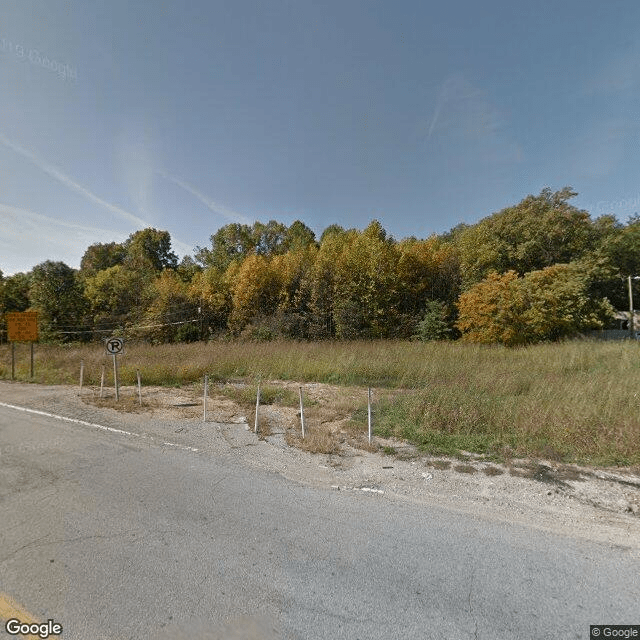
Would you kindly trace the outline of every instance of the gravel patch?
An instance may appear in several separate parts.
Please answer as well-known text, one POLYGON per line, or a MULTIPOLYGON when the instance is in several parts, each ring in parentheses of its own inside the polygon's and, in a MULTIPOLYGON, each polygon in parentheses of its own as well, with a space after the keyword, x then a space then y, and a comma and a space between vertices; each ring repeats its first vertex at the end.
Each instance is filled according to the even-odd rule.
MULTIPOLYGON (((151 387, 143 388, 143 407, 139 406, 136 387, 123 387, 118 408, 113 397, 99 398, 99 388, 85 387, 80 395, 78 387, 39 385, 0 381, 0 401, 64 416, 136 434, 151 446, 184 448, 201 457, 212 453, 231 456, 240 464, 252 465, 281 475, 293 481, 331 491, 350 491, 369 499, 401 500, 424 505, 437 505, 479 517, 517 523, 570 536, 626 547, 640 555, 640 477, 624 469, 598 469, 545 461, 514 460, 507 464, 490 463, 477 456, 465 461, 422 455, 412 446, 396 440, 375 440, 393 455, 356 448, 345 440, 339 454, 313 454, 288 445, 285 436, 286 430, 297 428, 299 419, 295 408, 272 406, 261 407, 260 419, 269 428, 255 435, 253 417, 228 398, 209 399, 207 410, 207 423, 203 422, 202 400, 196 387, 178 389, 151 387)), ((323 385, 310 385, 309 396, 327 392, 323 385)), ((123 437, 106 431, 104 437, 123 437)))

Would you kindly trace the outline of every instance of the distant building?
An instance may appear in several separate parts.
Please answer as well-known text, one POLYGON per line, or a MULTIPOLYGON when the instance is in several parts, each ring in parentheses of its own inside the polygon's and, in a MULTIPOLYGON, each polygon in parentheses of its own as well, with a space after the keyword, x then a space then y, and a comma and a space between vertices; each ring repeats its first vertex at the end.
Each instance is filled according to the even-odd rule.
MULTIPOLYGON (((616 325, 616 329, 605 329, 592 331, 587 334, 590 337, 603 340, 624 340, 630 338, 629 326, 629 311, 616 311, 614 317, 616 325)), ((634 339, 640 339, 640 312, 634 312, 634 339)))

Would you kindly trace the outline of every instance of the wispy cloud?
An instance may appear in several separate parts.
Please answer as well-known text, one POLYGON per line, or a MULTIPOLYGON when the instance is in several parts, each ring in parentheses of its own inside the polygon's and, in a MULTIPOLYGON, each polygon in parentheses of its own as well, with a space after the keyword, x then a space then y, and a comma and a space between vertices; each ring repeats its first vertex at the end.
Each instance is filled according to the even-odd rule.
POLYGON ((253 223, 248 217, 214 201, 190 184, 180 178, 173 175, 165 171, 160 170, 156 173, 185 190, 199 200, 212 212, 222 216, 232 222, 247 224, 253 223))
POLYGON ((115 240, 124 240, 124 238, 114 238, 114 231, 72 223, 53 218, 24 209, 0 203, 0 224, 2 231, 0 238, 0 251, 1 259, 0 268, 5 274, 28 270, 44 260, 61 260, 73 266, 79 266, 80 259, 89 245, 98 242, 109 242, 115 240), (24 264, 27 255, 34 264, 24 264))
POLYGON ((40 169, 73 191, 83 196, 88 200, 121 217, 133 223, 138 227, 147 227, 151 226, 146 221, 131 213, 104 200, 82 185, 76 182, 57 167, 41 158, 33 152, 20 146, 6 138, 1 132, 0 134, 0 144, 1 144, 29 160, 40 169))
POLYGON ((498 130, 500 122, 498 111, 492 106, 481 89, 475 86, 460 74, 455 74, 448 77, 444 83, 438 95, 433 115, 428 128, 427 139, 431 138, 436 131, 445 131, 461 133, 467 137, 477 138, 489 135, 498 130))
POLYGON ((509 134, 506 120, 499 109, 492 103, 485 91, 468 80, 462 74, 453 74, 445 80, 438 95, 432 116, 426 128, 427 121, 423 121, 422 135, 428 140, 434 139, 438 136, 446 136, 449 142, 458 143, 450 145, 451 153, 464 154, 472 161, 479 161, 483 164, 508 164, 521 162, 524 157, 523 149, 509 134))

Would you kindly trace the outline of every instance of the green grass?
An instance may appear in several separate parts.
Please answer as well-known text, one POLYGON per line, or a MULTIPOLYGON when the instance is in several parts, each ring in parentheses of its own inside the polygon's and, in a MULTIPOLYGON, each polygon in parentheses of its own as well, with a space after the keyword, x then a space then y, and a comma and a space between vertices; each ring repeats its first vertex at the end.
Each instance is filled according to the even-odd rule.
MULTIPOLYGON (((205 373, 217 381, 240 380, 250 383, 242 393, 255 402, 256 379, 313 382, 375 387, 374 423, 376 435, 400 437, 433 454, 458 455, 460 451, 480 453, 497 460, 515 456, 537 456, 561 461, 624 466, 640 465, 640 347, 637 343, 576 341, 514 349, 457 343, 422 343, 390 341, 300 343, 296 342, 183 344, 154 346, 128 345, 120 360, 121 384, 133 385, 139 368, 145 385, 177 386, 201 382, 205 373)), ((35 382, 51 384, 79 384, 80 359, 85 361, 85 385, 99 385, 102 365, 106 366, 107 384, 112 384, 112 361, 100 346, 61 346, 35 345, 35 382)), ((296 406, 296 392, 263 386, 264 401, 296 406)), ((29 356, 28 345, 16 345, 17 379, 28 380, 29 356)), ((0 378, 10 378, 10 349, 7 345, 0 346, 0 378)), ((353 406, 355 423, 366 430, 366 405, 353 406)))

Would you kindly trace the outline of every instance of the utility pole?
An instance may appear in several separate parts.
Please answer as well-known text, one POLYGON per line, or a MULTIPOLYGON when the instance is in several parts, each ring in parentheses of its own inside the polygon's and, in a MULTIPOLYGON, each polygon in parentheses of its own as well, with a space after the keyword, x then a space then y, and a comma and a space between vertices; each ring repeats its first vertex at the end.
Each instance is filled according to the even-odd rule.
POLYGON ((629 324, 628 322, 630 338, 633 339, 635 338, 634 313, 633 299, 632 284, 632 280, 640 280, 640 276, 633 276, 629 275, 628 278, 629 307, 629 324))
POLYGON ((630 334, 630 338, 634 338, 634 316, 633 301, 632 286, 631 275, 629 275, 628 278, 629 306, 630 304, 629 313, 629 321, 628 325, 630 334))

